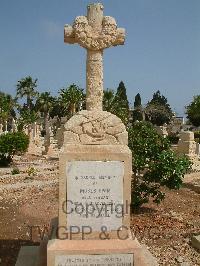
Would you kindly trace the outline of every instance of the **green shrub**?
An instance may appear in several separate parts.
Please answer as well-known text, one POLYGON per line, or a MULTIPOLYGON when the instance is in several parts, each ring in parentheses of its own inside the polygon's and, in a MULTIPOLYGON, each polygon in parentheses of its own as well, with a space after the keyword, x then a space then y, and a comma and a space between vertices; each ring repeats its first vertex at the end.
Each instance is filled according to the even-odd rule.
POLYGON ((167 138, 171 144, 178 144, 179 138, 179 136, 175 133, 170 133, 167 137, 167 138))
POLYGON ((200 131, 194 131, 194 138, 200 138, 200 131))
POLYGON ((13 175, 20 174, 20 171, 18 167, 14 167, 11 173, 13 175))
POLYGON ((200 131, 195 131, 194 133, 194 137, 196 142, 200 143, 200 131))
POLYGON ((8 166, 12 161, 14 155, 19 154, 19 155, 23 153, 27 150, 29 142, 29 137, 25 134, 22 132, 16 132, 10 133, 10 132, 6 134, 2 134, 0 137, 0 165, 3 166, 8 166))
POLYGON ((8 167, 12 161, 12 158, 9 156, 0 155, 0 167, 8 167))
POLYGON ((170 145, 169 141, 165 138, 158 134, 151 124, 147 122, 139 122, 135 124, 129 130, 129 146, 132 152, 133 158, 133 168, 134 176, 132 180, 132 204, 133 210, 138 209, 142 205, 149 202, 150 198, 152 198, 154 202, 158 204, 165 198, 165 194, 161 191, 161 187, 165 186, 171 189, 179 189, 182 183, 182 179, 187 171, 191 168, 191 163, 186 156, 179 157, 170 149, 170 145))
POLYGON ((35 176, 37 171, 36 170, 34 167, 29 167, 27 171, 28 176, 31 177, 35 176))

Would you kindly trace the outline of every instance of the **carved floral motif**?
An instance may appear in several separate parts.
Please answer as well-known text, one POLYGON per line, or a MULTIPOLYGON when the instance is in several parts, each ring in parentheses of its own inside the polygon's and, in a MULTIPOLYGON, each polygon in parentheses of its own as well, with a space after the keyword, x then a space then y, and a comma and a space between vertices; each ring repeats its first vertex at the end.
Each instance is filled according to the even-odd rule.
POLYGON ((65 133, 65 143, 86 144, 97 144, 101 145, 112 144, 116 144, 127 145, 128 137, 126 129, 124 125, 118 117, 110 113, 103 111, 81 111, 70 119, 65 125, 66 132, 65 133))
POLYGON ((94 30, 89 24, 88 20, 86 16, 77 16, 73 24, 73 26, 69 25, 65 25, 64 31, 65 41, 65 42, 70 43, 77 43, 81 46, 87 49, 92 50, 102 50, 109 47, 117 45, 124 44, 125 36, 125 30, 122 28, 117 28, 117 24, 114 18, 109 16, 105 16, 103 17, 102 26, 102 30, 99 32, 94 30))

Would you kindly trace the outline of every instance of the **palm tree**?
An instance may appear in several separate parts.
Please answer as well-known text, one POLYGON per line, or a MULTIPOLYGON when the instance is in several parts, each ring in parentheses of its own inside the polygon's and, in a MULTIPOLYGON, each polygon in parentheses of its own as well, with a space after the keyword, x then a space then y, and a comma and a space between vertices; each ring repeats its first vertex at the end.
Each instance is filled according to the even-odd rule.
POLYGON ((36 110, 43 114, 44 119, 44 123, 46 132, 48 132, 48 128, 47 127, 49 118, 49 114, 53 107, 55 102, 55 98, 49 94, 51 93, 49 92, 44 92, 42 93, 41 93, 36 101, 36 105, 35 106, 36 110))
POLYGON ((35 89, 37 86, 37 79, 33 80, 31 76, 26 76, 28 77, 23 78, 20 80, 18 82, 16 86, 17 88, 17 100, 20 96, 21 98, 25 96, 26 98, 26 102, 28 109, 30 109, 31 110, 33 106, 32 107, 32 102, 34 98, 38 95, 38 93, 35 89))
POLYGON ((106 89, 108 90, 104 90, 103 103, 103 108, 104 110, 112 113, 114 109, 114 105, 115 95, 114 91, 110 89, 106 89))
POLYGON ((13 99, 11 95, 1 92, 0 93, 0 122, 3 123, 4 123, 9 120, 16 117, 16 114, 14 109, 16 105, 16 101, 13 99))
POLYGON ((128 123, 128 112, 126 102, 127 101, 123 99, 112 90, 110 89, 106 89, 108 90, 104 90, 103 105, 103 110, 106 111, 110 112, 115 115, 119 117, 125 125, 128 123))
POLYGON ((66 110, 69 112, 70 116, 73 116, 75 113, 76 112, 80 110, 83 103, 84 97, 83 90, 76 85, 74 83, 67 88, 61 89, 60 91, 60 95, 59 99, 61 104, 64 108, 66 110))

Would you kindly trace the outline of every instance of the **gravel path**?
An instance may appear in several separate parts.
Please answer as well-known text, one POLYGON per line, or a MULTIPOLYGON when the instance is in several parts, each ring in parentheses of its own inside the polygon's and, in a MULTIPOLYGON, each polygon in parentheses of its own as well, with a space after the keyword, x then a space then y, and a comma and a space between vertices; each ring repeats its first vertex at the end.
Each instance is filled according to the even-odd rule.
POLYGON ((41 180, 42 181, 37 180, 33 180, 33 181, 22 182, 18 182, 14 184, 12 184, 0 185, 0 192, 4 191, 5 190, 19 189, 24 188, 29 188, 35 186, 39 187, 43 187, 52 184, 50 185, 55 184, 55 186, 58 182, 58 180, 49 180, 45 181, 41 180))

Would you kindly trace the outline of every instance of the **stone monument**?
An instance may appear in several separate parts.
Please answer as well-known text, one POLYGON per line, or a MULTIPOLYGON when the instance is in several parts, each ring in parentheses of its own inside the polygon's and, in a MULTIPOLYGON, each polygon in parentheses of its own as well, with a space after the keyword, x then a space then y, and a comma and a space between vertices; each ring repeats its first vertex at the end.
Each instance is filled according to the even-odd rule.
POLYGON ((14 118, 12 118, 11 128, 11 132, 16 132, 17 128, 16 122, 14 118))
POLYGON ((46 153, 47 158, 50 157, 48 158, 53 158, 55 159, 59 157, 58 141, 56 140, 53 132, 51 127, 49 127, 49 144, 47 148, 47 155, 46 153))
POLYGON ((117 27, 115 19, 109 16, 103 16, 103 5, 98 3, 88 5, 87 16, 80 16, 76 18, 72 26, 66 25, 64 33, 65 43, 78 44, 87 50, 86 85, 86 109, 76 114, 65 124, 64 141, 59 158, 60 165, 59 188, 59 209, 57 235, 47 242, 47 266, 138 266, 157 265, 148 251, 141 246, 131 233, 130 226, 130 213, 132 166, 132 154, 128 147, 128 136, 126 128, 120 119, 114 115, 102 110, 103 86, 103 52, 105 48, 124 44, 125 38, 125 30, 117 27))
POLYGON ((164 126, 155 126, 156 129, 158 133, 159 134, 165 138, 168 136, 167 125, 167 124, 162 125, 164 126))
POLYGON ((28 149, 27 154, 32 155, 38 156, 42 156, 44 149, 44 139, 41 135, 41 126, 35 122, 31 126, 30 124, 27 130, 26 128, 26 133, 30 132, 29 133, 29 145, 28 149))
POLYGON ((8 123, 9 122, 5 121, 5 128, 4 133, 7 134, 8 132, 8 123))
POLYGON ((60 153, 59 203, 58 232, 58 238, 49 240, 47 250, 47 266, 54 266, 75 265, 79 266, 88 265, 154 265, 147 263, 146 256, 142 255, 143 250, 136 239, 132 240, 130 229, 130 210, 132 167, 132 156, 128 146, 128 136, 125 126, 119 118, 112 114, 102 110, 103 88, 103 52, 105 48, 124 44, 125 38, 125 30, 117 27, 115 19, 109 16, 103 16, 103 6, 99 3, 88 5, 87 16, 80 16, 76 18, 72 26, 66 24, 64 32, 64 43, 78 44, 87 50, 86 77, 86 110, 80 112, 75 115, 65 124, 64 143, 60 153))
POLYGON ((190 131, 182 131, 180 134, 180 138, 178 142, 177 152, 180 154, 184 154, 191 158, 191 159, 197 156, 196 152, 197 146, 197 144, 194 139, 194 132, 190 131))

